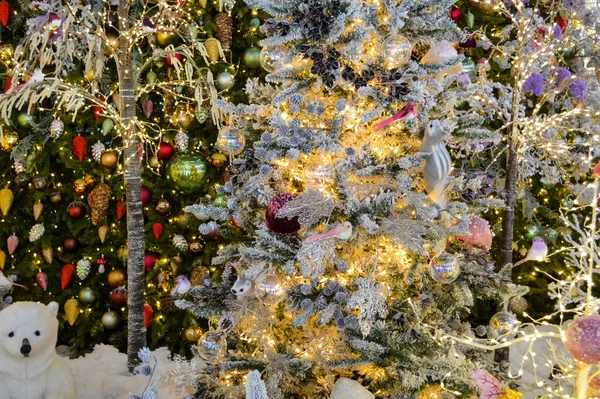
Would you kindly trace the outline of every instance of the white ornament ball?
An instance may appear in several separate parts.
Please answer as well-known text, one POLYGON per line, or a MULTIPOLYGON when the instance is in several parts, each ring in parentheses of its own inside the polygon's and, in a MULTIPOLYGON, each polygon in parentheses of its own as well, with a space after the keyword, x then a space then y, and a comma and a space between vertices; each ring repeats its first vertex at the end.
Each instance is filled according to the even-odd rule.
POLYGON ((256 296, 259 300, 268 304, 273 304, 279 302, 279 301, 285 293, 285 283, 282 278, 275 274, 268 274, 261 278, 256 282, 255 291, 256 296))
POLYGON ((515 314, 505 311, 501 311, 492 316, 489 323, 490 331, 493 337, 497 339, 508 338, 515 334, 519 323, 515 314))
POLYGON ((384 64, 387 69, 399 68, 405 65, 410 59, 412 51, 412 45, 408 39, 401 35, 390 35, 384 42, 382 46, 381 53, 384 59, 384 64))
POLYGON ((234 76, 228 71, 225 71, 218 74, 217 77, 216 83, 217 87, 221 90, 228 90, 232 88, 234 86, 235 82, 234 76))
POLYGON ((340 378, 336 383, 333 389, 331 394, 330 399, 373 399, 376 397, 364 387, 357 381, 346 378, 340 378))

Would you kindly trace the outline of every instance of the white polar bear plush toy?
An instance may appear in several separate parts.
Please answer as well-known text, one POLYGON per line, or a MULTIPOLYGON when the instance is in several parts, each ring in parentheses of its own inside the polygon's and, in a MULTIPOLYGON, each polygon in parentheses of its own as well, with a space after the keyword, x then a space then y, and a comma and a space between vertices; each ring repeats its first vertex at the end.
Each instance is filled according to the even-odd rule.
POLYGON ((70 369, 67 363, 56 354, 55 346, 57 342, 58 326, 58 321, 56 317, 59 307, 56 302, 52 302, 46 306, 42 304, 31 302, 17 302, 0 311, 0 398, 5 399, 76 399, 75 383, 70 369))

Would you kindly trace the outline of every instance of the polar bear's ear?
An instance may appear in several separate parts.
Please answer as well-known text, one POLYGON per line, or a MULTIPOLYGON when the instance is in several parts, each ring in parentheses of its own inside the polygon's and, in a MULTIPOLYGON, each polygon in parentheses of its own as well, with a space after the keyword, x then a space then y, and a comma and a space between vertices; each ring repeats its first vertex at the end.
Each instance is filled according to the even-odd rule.
POLYGON ((48 309, 53 316, 57 316, 59 310, 59 306, 57 302, 50 302, 47 306, 48 309))

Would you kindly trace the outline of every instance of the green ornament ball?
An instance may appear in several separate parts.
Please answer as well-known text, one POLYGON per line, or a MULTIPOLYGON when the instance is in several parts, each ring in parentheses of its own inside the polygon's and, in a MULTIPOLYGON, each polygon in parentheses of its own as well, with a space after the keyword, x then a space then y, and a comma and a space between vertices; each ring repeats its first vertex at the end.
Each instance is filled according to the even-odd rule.
POLYGON ((245 50, 242 60, 245 66, 249 68, 254 69, 260 68, 261 64, 260 63, 260 49, 257 47, 252 47, 245 50))
POLYGON ((221 90, 228 90, 232 88, 234 86, 235 82, 234 76, 229 71, 225 71, 218 74, 216 79, 216 83, 217 87, 221 90))
POLYGON ((113 311, 108 311, 103 314, 101 318, 101 322, 105 328, 109 330, 113 330, 119 327, 120 322, 120 318, 119 314, 113 311))
POLYGON ((85 287, 80 290, 79 297, 80 302, 86 304, 90 304, 96 301, 96 295, 95 291, 88 287, 85 287))
POLYGON ((258 18, 252 18, 250 22, 250 25, 255 28, 258 28, 260 25, 260 19, 258 18))
POLYGON ((18 115, 18 116, 17 120, 19 125, 20 126, 24 128, 30 127, 35 121, 35 117, 33 115, 23 112, 18 115))
POLYGON ((558 238, 558 233, 555 229, 549 228, 543 230, 541 235, 545 242, 550 244, 555 243, 558 238))
POLYGON ((537 225, 527 225, 525 228, 525 235, 527 239, 532 240, 536 237, 539 236, 540 231, 537 225))
POLYGON ((213 197, 213 205, 220 207, 225 207, 226 205, 226 200, 224 195, 223 194, 219 194, 213 197))
POLYGON ((202 190, 207 179, 207 160, 201 154, 191 153, 181 153, 175 157, 173 161, 167 167, 167 178, 172 181, 175 187, 184 192, 189 193, 194 193, 202 190))
POLYGON ((467 74, 472 81, 476 78, 476 67, 475 63, 472 59, 468 58, 465 58, 462 63, 462 72, 467 74))

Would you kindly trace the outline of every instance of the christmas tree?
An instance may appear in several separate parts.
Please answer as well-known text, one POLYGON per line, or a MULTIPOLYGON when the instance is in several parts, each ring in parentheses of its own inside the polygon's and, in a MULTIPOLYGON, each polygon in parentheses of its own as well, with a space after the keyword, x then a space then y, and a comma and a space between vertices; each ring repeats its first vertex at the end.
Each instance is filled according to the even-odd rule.
MULTIPOLYGON (((232 178, 219 190, 226 194, 227 208, 200 203, 185 208, 189 213, 222 222, 232 219, 251 235, 247 240, 222 248, 212 264, 224 266, 222 281, 195 287, 175 304, 214 322, 198 343, 198 352, 210 365, 198 377, 202 390, 227 397, 243 397, 243 379, 250 370, 260 370, 269 398, 306 397, 397 397, 402 394, 440 395, 444 392, 475 392, 476 386, 469 375, 483 364, 497 371, 488 354, 440 336, 503 336, 502 326, 489 322, 491 307, 528 292, 510 281, 510 265, 496 271, 489 253, 493 239, 489 224, 478 215, 504 206, 504 199, 484 196, 475 202, 465 202, 461 184, 469 172, 458 168, 451 173, 453 159, 477 155, 486 144, 499 139, 499 134, 484 125, 487 118, 476 111, 457 108, 472 96, 464 79, 475 67, 449 43, 463 43, 468 39, 449 16, 453 1, 248 1, 249 5, 275 16, 263 25, 261 61, 268 72, 265 85, 255 79, 247 81, 248 105, 217 100, 218 106, 232 116, 227 131, 243 131, 253 148, 232 161, 232 178), (469 310, 477 305, 486 309, 483 324, 469 310)), ((253 373, 248 391, 261 392, 261 386, 253 373)), ((503 311, 493 317, 503 319, 503 311)))
MULTIPOLYGON (((0 265, 4 276, 25 285, 27 289, 14 288, 8 300, 58 301, 62 307, 60 341, 71 346, 74 356, 104 341, 126 350, 127 321, 137 314, 135 328, 128 331, 143 347, 147 327, 150 346, 168 346, 173 351, 185 355, 190 341, 196 342, 201 322, 174 308, 170 292, 185 277, 197 284, 212 274, 208 266, 221 238, 216 225, 200 234, 195 232, 199 222, 180 209, 205 194, 217 205, 224 200, 214 190, 229 159, 214 145, 221 116, 211 100, 219 93, 233 100, 244 100, 243 78, 260 75, 256 33, 260 15, 234 3, 192 2, 131 4, 124 26, 119 24, 119 5, 100 2, 50 2, 15 3, 2 28, 5 93, 0 98, 4 121, 2 133, 2 219, 0 265), (131 231, 137 231, 136 246, 132 242, 131 231), (133 83, 133 92, 125 92, 133 83)), ((138 350, 130 350, 133 362, 138 350)))

